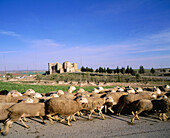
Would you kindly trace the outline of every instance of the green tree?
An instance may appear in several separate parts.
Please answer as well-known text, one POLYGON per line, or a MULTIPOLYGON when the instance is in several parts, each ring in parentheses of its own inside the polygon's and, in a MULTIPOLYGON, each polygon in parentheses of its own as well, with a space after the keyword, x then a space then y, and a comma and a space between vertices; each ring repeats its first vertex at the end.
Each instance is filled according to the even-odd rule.
POLYGON ((99 73, 103 73, 103 68, 101 67, 99 67, 99 73))
POLYGON ((132 67, 130 67, 129 72, 131 75, 133 71, 132 67))
POLYGON ((140 74, 144 74, 145 72, 144 67, 142 66, 140 66, 139 71, 140 74))
POLYGON ((85 72, 85 69, 83 65, 81 68, 82 73, 83 72, 85 72))
POLYGON ((125 73, 129 74, 130 73, 129 64, 126 69, 125 73))
POLYGON ((95 72, 99 72, 99 69, 96 69, 95 72))
POLYGON ((155 73, 155 69, 152 67, 150 71, 153 75, 155 73))
POLYGON ((139 82, 141 77, 140 74, 136 74, 136 81, 139 82))
POLYGON ((117 65, 116 72, 119 73, 120 72, 119 67, 117 65))
POLYGON ((124 74, 125 74, 125 68, 123 66, 121 69, 121 73, 124 74))

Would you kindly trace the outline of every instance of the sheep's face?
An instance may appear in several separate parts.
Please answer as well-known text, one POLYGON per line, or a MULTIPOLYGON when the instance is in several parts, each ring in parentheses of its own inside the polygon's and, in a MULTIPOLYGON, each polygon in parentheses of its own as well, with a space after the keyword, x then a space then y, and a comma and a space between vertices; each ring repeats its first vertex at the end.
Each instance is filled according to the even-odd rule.
POLYGON ((81 97, 77 99, 83 108, 85 108, 87 106, 88 102, 87 98, 81 97))
POLYGON ((64 95, 64 92, 62 90, 58 90, 57 93, 59 96, 64 95))
POLYGON ((106 97, 105 101, 106 103, 109 102, 113 103, 114 101, 112 97, 110 96, 108 97, 106 97))
POLYGON ((154 93, 151 94, 151 99, 156 99, 157 97, 158 96, 154 93))

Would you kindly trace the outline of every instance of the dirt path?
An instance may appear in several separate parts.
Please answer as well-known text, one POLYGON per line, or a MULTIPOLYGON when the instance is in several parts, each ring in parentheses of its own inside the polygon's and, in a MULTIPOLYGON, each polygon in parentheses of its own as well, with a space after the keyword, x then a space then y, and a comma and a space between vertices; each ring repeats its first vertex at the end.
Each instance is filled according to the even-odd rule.
POLYGON ((135 120, 135 124, 133 126, 130 122, 132 115, 122 115, 119 117, 111 115, 112 116, 105 115, 106 119, 104 120, 100 119, 100 117, 96 114, 92 115, 92 119, 91 121, 87 120, 87 116, 81 117, 77 117, 77 121, 75 122, 71 122, 73 126, 67 126, 65 121, 64 123, 55 122, 54 125, 50 125, 48 120, 46 120, 47 123, 48 124, 44 125, 40 123, 40 119, 36 118, 28 119, 29 122, 27 124, 32 128, 28 129, 22 127, 20 122, 14 123, 11 128, 8 135, 3 138, 47 138, 45 137, 52 138, 58 137, 65 138, 92 138, 119 137, 131 137, 129 138, 135 137, 133 138, 140 137, 166 137, 168 138, 170 134, 170 119, 166 122, 161 121, 157 119, 155 115, 143 116, 139 116, 141 120, 137 121, 138 120, 135 120))

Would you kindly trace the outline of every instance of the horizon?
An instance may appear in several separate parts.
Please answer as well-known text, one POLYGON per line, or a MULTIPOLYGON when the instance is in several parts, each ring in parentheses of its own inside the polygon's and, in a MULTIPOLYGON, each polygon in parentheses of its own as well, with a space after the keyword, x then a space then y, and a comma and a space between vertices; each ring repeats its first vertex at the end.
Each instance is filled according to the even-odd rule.
POLYGON ((0 3, 0 65, 0 71, 21 70, 48 70, 48 63, 53 63, 57 62, 62 63, 66 61, 73 63, 78 63, 78 68, 85 67, 95 68, 102 67, 114 69, 117 67, 127 67, 127 65, 137 70, 142 65, 145 69, 158 68, 170 68, 170 1, 166 0, 162 1, 158 0, 128 0, 130 1, 122 0, 113 1, 111 0, 86 0, 82 1, 76 0, 24 0, 1 0, 0 3))

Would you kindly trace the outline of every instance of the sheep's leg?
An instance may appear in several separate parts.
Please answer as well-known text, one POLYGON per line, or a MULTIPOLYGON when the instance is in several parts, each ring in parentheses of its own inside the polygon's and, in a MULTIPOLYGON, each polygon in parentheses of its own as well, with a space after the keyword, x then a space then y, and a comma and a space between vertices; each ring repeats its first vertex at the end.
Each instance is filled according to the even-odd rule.
POLYGON ((115 112, 111 109, 112 107, 107 108, 113 113, 115 112))
POLYGON ((45 125, 46 123, 41 115, 40 118, 45 125))
POLYGON ((69 123, 70 117, 69 115, 67 118, 68 122, 68 126, 71 126, 70 121, 69 123))
POLYGON ((105 120, 105 118, 100 108, 99 111, 99 112, 103 119, 105 120))
POLYGON ((53 125, 53 121, 51 115, 46 115, 49 120, 51 124, 52 125, 53 125))
POLYGON ((29 121, 25 118, 27 117, 23 117, 23 121, 27 122, 29 121))
POLYGON ((70 121, 73 121, 71 120, 76 121, 75 116, 76 115, 72 115, 70 121))
POLYGON ((107 105, 105 105, 105 113, 107 113, 107 105))
POLYGON ((133 117, 135 115, 133 111, 132 112, 133 117))
POLYGON ((158 117, 162 122, 162 117, 161 119, 162 113, 158 113, 158 117))
POLYGON ((94 111, 95 110, 90 110, 90 114, 88 118, 90 121, 91 119, 90 118, 92 114, 94 111))
POLYGON ((50 117, 54 120, 60 120, 58 116, 58 115, 53 116, 55 117, 50 117))
POLYGON ((167 121, 166 115, 167 114, 163 113, 163 121, 167 121))
POLYGON ((5 125, 5 133, 4 131, 3 135, 7 135, 9 131, 9 124, 10 126, 13 122, 14 121, 10 120, 6 122, 5 125))
POLYGON ((79 110, 76 114, 79 116, 83 116, 83 113, 80 111, 79 110))
POLYGON ((138 114, 139 114, 143 111, 141 110, 137 111, 136 111, 131 120, 132 124, 134 121, 135 117, 139 120, 140 120, 138 116, 138 114))
POLYGON ((64 119, 61 119, 60 122, 61 122, 65 121, 65 117, 64 119))
POLYGON ((0 130, 0 133, 2 133, 4 129, 4 125, 5 127, 4 123, 0 130))
POLYGON ((117 115, 120 116, 121 111, 122 111, 125 106, 125 103, 122 104, 124 105, 120 105, 118 109, 117 115))
POLYGON ((168 116, 165 114, 167 113, 164 114, 166 119, 168 119, 168 116))
POLYGON ((26 125, 24 121, 20 118, 21 119, 19 119, 22 123, 27 129, 30 128, 30 127, 26 125))

